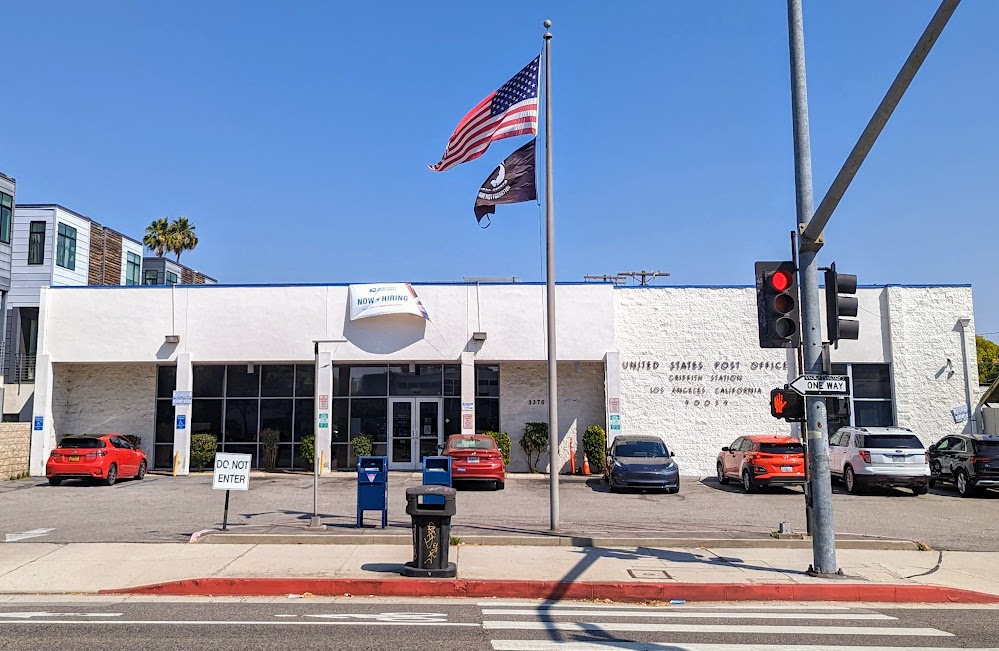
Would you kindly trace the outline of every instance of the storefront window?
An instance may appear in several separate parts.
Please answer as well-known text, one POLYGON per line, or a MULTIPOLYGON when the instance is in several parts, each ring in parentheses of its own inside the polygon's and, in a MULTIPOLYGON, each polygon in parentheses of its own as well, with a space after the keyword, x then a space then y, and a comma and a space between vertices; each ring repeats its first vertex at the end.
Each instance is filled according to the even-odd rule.
POLYGON ((158 366, 157 371, 156 407, 155 416, 152 467, 161 468, 168 468, 172 466, 175 410, 172 404, 172 395, 176 385, 176 366, 158 366))
POLYGON ((256 397, 260 395, 260 375, 261 367, 254 365, 241 364, 239 365, 230 365, 226 367, 226 397, 256 397))
POLYGON ((475 365, 475 374, 476 393, 475 404, 475 429, 477 433, 489 431, 500 431, 499 404, 499 365, 475 365))
POLYGON ((414 364, 412 371, 410 365, 405 365, 395 365, 389 367, 389 395, 401 397, 408 396, 427 396, 434 397, 442 395, 443 364, 414 364))
POLYGON ((443 369, 443 395, 461 397, 461 365, 453 364, 451 365, 445 365, 443 369))
POLYGON ((260 367, 261 385, 260 395, 264 397, 291 397, 294 395, 295 383, 295 366, 290 364, 288 365, 265 365, 260 367))
POLYGON ((352 366, 350 370, 349 379, 350 387, 349 396, 386 396, 388 388, 388 366, 352 366))
POLYGON ((829 415, 829 432, 833 433, 845 425, 852 425, 860 427, 874 427, 895 426, 895 422, 891 386, 890 368, 888 364, 858 364, 833 364, 831 371, 837 375, 847 375, 851 382, 851 393, 849 413, 837 414, 831 411, 829 415))
POLYGON ((225 374, 225 366, 217 365, 195 365, 193 368, 193 396, 196 398, 219 397, 223 397, 223 390, 225 374))

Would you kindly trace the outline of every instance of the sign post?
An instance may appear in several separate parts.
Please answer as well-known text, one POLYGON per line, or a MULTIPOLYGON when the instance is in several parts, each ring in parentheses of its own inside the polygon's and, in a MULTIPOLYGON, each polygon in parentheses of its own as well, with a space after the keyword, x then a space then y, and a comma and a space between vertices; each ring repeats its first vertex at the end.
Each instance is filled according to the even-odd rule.
POLYGON ((213 490, 226 490, 222 530, 226 532, 230 495, 230 490, 239 490, 244 491, 248 490, 250 467, 252 463, 252 455, 248 454, 222 453, 216 453, 214 465, 213 490))

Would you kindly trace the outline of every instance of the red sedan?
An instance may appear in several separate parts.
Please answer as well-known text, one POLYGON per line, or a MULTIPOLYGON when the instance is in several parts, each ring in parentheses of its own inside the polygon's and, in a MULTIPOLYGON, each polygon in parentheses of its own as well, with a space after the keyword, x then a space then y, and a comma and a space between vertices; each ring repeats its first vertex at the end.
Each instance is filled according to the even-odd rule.
POLYGON ((505 467, 501 452, 493 438, 483 435, 452 435, 448 439, 444 454, 452 458, 452 479, 456 481, 470 480, 483 481, 492 481, 498 491, 505 487, 505 467))
POLYGON ((146 475, 147 461, 143 451, 136 449, 122 434, 108 434, 88 436, 65 436, 51 453, 46 465, 46 475, 51 486, 57 486, 65 479, 84 479, 99 480, 111 487, 119 477, 133 477, 140 480, 146 475))

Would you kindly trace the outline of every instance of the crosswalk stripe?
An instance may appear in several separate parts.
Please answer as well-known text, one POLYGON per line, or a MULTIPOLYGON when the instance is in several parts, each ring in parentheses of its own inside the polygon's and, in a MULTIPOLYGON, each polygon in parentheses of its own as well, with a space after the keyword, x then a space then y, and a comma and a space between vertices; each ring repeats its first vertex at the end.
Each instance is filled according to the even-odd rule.
POLYGON ((483 615, 502 616, 552 616, 646 618, 737 619, 817 620, 894 620, 898 618, 878 613, 851 613, 847 612, 823 613, 779 612, 735 612, 717 611, 701 612, 678 609, 662 611, 616 610, 607 611, 556 609, 487 609, 482 610, 483 615))
MULTIPOLYGON (((608 643, 593 643, 523 640, 493 640, 492 645, 494 651, 871 651, 876 648, 885 651, 953 651, 953 648, 915 647, 887 647, 808 645, 733 644, 687 643, 654 643, 615 641, 608 643)), ((994 651, 994 649, 980 648, 978 649, 966 649, 963 651, 994 651)))
MULTIPOLYGON (((731 604, 715 605, 707 604, 703 605, 695 604, 675 605, 659 607, 645 606, 640 606, 636 604, 592 604, 568 602, 555 602, 523 601, 508 602, 500 601, 477 602, 478 607, 506 608, 528 607, 542 609, 556 609, 563 608, 603 610, 629 610, 637 608, 650 611, 688 609, 695 608, 699 610, 757 610, 762 606, 758 603, 754 605, 745 605, 731 604)), ((783 610, 845 611, 854 610, 847 606, 796 604, 789 604, 781 602, 778 606, 783 610)))
POLYGON ((585 622, 544 622, 487 620, 482 623, 484 629, 491 630, 559 631, 574 632, 659 632, 682 633, 706 633, 828 635, 858 636, 913 637, 954 637, 951 633, 932 628, 921 628, 854 626, 757 625, 741 624, 737 625, 715 624, 660 624, 608 622, 601 623, 585 622))

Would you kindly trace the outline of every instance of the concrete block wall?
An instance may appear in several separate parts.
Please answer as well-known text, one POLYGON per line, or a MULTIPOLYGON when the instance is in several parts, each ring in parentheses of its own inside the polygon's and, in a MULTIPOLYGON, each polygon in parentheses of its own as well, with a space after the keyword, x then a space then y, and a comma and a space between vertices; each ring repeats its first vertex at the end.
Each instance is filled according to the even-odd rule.
POLYGON ((53 423, 57 439, 66 433, 83 434, 117 433, 141 436, 140 446, 151 459, 154 442, 155 401, 156 389, 156 364, 59 364, 53 365, 53 394, 52 405, 53 423))
MULTIPOLYGON (((584 430, 591 425, 605 424, 604 364, 600 362, 560 362, 557 367, 559 403, 558 407, 561 467, 559 472, 568 470, 571 439, 579 464, 583 456, 580 451, 584 430)), ((527 422, 546 422, 548 417, 547 396, 547 368, 546 363, 500 363, 500 427, 510 436, 512 445, 510 471, 524 472, 529 470, 526 454, 519 444, 527 422)), ((547 473, 549 465, 547 456, 543 455, 537 469, 547 473)))
POLYGON ((0 423, 0 481, 17 477, 27 472, 29 467, 31 423, 0 423))

